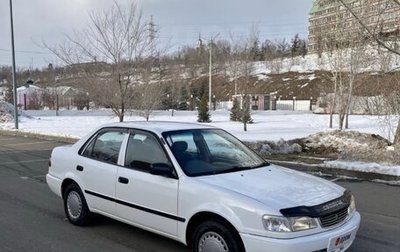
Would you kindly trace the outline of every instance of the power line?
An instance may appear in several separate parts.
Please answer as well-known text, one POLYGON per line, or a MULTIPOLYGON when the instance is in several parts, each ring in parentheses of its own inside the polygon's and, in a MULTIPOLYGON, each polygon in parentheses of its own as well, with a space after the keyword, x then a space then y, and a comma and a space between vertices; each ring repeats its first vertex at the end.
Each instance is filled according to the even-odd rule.
MULTIPOLYGON (((39 51, 23 50, 16 50, 15 52, 21 53, 36 54, 42 54, 49 55, 53 53, 39 51)), ((4 49, 0 48, 0 51, 9 52, 11 53, 11 50, 9 49, 4 49)))
POLYGON ((276 23, 267 20, 263 21, 241 21, 233 22, 229 21, 225 22, 226 21, 214 22, 202 22, 190 23, 170 22, 159 22, 162 23, 161 26, 165 25, 182 26, 202 26, 223 25, 245 25, 251 24, 260 25, 262 24, 270 26, 279 26, 296 25, 300 23, 306 23, 309 21, 306 19, 286 19, 287 21, 289 20, 294 22, 281 23, 283 22, 276 23))
MULTIPOLYGON (((302 36, 307 36, 308 34, 308 32, 299 32, 295 31, 291 32, 287 31, 289 32, 281 33, 259 33, 259 36, 262 37, 266 38, 267 37, 275 37, 280 36, 284 37, 289 36, 293 36, 296 34, 298 34, 302 36)), ((164 39, 190 39, 197 40, 199 35, 194 35, 199 33, 197 32, 192 32, 194 33, 193 35, 183 36, 170 36, 172 37, 164 36, 160 36, 157 38, 164 39)), ((249 36, 248 34, 236 34, 232 35, 228 35, 229 38, 233 37, 234 38, 245 38, 249 36)))

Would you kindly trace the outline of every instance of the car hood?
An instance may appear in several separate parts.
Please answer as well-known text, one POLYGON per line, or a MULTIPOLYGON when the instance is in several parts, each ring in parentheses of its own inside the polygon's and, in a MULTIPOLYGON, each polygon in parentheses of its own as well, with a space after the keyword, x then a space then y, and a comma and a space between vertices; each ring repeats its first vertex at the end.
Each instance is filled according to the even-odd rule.
POLYGON ((270 165, 262 168, 216 175, 200 177, 199 179, 204 183, 226 189, 254 199, 276 210, 299 206, 311 206, 318 205, 337 198, 343 195, 345 189, 333 183, 317 177, 274 165, 270 165))

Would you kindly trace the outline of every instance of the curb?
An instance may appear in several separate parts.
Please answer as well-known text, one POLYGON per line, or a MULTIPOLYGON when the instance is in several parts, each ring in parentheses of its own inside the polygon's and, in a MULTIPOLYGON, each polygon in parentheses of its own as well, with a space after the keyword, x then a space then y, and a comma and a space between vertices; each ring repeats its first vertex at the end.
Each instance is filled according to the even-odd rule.
POLYGON ((370 172, 366 172, 336 168, 331 168, 322 166, 318 164, 294 163, 294 162, 274 160, 269 160, 267 161, 273 164, 283 166, 288 168, 305 172, 318 173, 322 172, 325 174, 336 176, 340 176, 355 177, 362 180, 373 181, 382 181, 395 182, 400 181, 400 176, 390 175, 370 172))
POLYGON ((47 135, 43 134, 26 132, 15 130, 6 130, 0 129, 0 135, 7 136, 13 136, 29 138, 33 138, 45 140, 54 141, 72 144, 78 141, 79 139, 77 138, 58 136, 47 135))

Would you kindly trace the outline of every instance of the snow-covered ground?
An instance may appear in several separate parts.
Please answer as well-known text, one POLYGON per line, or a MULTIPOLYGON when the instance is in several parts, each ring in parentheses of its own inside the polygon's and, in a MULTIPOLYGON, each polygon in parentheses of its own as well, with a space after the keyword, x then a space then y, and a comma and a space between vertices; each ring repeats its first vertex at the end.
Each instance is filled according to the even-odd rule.
MULTIPOLYGON (((210 125, 222 128, 230 132, 243 141, 278 141, 282 139, 287 140, 298 138, 302 138, 315 133, 323 131, 330 131, 329 126, 329 115, 321 115, 308 112, 288 111, 265 111, 253 112, 252 116, 254 123, 248 125, 248 131, 244 133, 242 124, 237 122, 231 122, 229 119, 229 111, 211 111, 211 117, 212 121, 210 125)), ((42 111, 27 111, 23 112, 30 117, 24 116, 20 118, 20 130, 26 132, 80 138, 101 124, 119 121, 110 110, 81 111, 60 111, 60 115, 56 117, 54 111, 40 110, 42 111)), ((378 116, 366 116, 354 115, 349 118, 350 129, 361 132, 381 135, 386 138, 388 130, 383 128, 378 116)), ((167 121, 192 122, 196 122, 197 118, 197 113, 193 111, 174 111, 174 115, 169 111, 156 111, 151 115, 150 120, 167 121)), ((400 166, 394 166, 390 167, 378 165, 373 165, 370 163, 364 164, 358 163, 356 169, 354 165, 348 165, 349 169, 354 169, 367 171, 380 172, 400 176, 400 166)), ((134 121, 143 120, 142 117, 133 114, 125 117, 125 121, 134 121)), ((0 129, 12 129, 15 125, 11 122, 0 123, 0 129)), ((347 167, 342 163, 331 164, 329 166, 341 168, 347 167)))
MULTIPOLYGON (((289 111, 261 111, 252 113, 254 124, 248 124, 248 131, 244 133, 242 124, 238 122, 231 122, 229 119, 229 111, 211 111, 211 125, 225 129, 244 141, 259 141, 263 140, 276 141, 283 139, 287 140, 304 137, 322 131, 329 130, 329 116, 314 114, 309 112, 289 111)), ((31 116, 31 118, 21 116, 19 125, 21 130, 28 132, 59 135, 80 138, 101 124, 118 121, 111 111, 107 110, 85 111, 61 111, 60 116, 56 116, 54 111, 39 110, 41 111, 25 111, 24 113, 31 116)), ((379 122, 379 118, 374 116, 355 116, 350 116, 349 123, 351 130, 354 130, 367 133, 379 134, 385 137, 385 132, 379 122)), ((191 111, 174 111, 174 115, 169 111, 156 111, 151 115, 150 120, 164 121, 197 122, 197 112, 191 111)), ((142 117, 133 114, 125 117, 125 121, 133 121, 144 120, 142 117)), ((15 125, 11 122, 0 124, 0 129, 12 129, 15 125)))
POLYGON ((336 168, 350 170, 366 172, 371 172, 383 174, 390 175, 400 176, 400 166, 388 166, 375 163, 370 163, 351 161, 353 162, 336 160, 337 161, 326 161, 324 165, 327 167, 332 168, 336 168))

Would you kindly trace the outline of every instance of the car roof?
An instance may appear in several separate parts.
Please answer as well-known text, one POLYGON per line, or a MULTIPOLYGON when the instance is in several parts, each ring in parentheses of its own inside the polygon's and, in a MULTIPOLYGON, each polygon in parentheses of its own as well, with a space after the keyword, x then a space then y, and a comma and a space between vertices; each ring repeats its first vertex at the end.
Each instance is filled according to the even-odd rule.
POLYGON ((102 125, 102 128, 107 127, 114 127, 129 128, 140 129, 154 132, 155 133, 160 134, 164 132, 177 130, 200 129, 213 129, 217 128, 210 125, 206 125, 195 123, 180 122, 162 121, 126 121, 128 122, 109 123, 111 124, 102 125))

